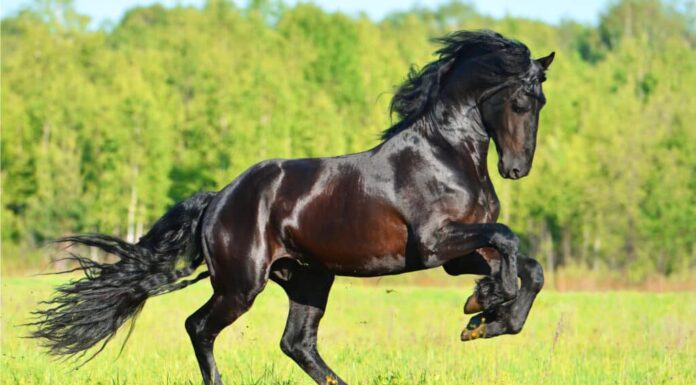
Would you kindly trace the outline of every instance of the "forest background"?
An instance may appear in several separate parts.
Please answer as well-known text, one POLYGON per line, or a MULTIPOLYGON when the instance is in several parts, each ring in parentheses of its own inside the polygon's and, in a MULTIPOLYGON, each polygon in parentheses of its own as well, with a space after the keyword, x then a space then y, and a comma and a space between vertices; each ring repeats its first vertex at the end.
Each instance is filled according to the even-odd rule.
MULTIPOLYGON (((2 20, 1 158, 2 166, 2 275, 14 275, 56 269, 56 249, 44 245, 54 237, 79 232, 104 232, 134 241, 171 205, 200 190, 218 190, 251 165, 263 159, 329 156, 366 150, 378 144, 379 133, 392 123, 388 106, 392 94, 414 63, 419 68, 435 58, 432 38, 459 29, 492 29, 526 43, 537 58, 556 50, 556 59, 544 84, 548 105, 542 110, 537 153, 530 177, 510 182, 492 173, 502 207, 500 219, 521 236, 526 251, 542 261, 553 285, 560 289, 621 287, 694 288, 696 264, 696 21, 693 3, 650 0, 623 0, 607 6, 595 26, 566 21, 554 25, 515 17, 494 19, 478 13, 471 4, 454 1, 433 9, 419 7, 391 14, 380 20, 329 12, 310 4, 288 6, 278 1, 252 1, 245 5, 209 0, 201 7, 164 7, 156 5, 131 9, 113 26, 92 28, 88 17, 77 13, 69 1, 43 1, 2 20)), ((401 279, 430 284, 447 283, 444 272, 401 279)), ((491 150, 490 170, 496 170, 497 155, 491 150)))

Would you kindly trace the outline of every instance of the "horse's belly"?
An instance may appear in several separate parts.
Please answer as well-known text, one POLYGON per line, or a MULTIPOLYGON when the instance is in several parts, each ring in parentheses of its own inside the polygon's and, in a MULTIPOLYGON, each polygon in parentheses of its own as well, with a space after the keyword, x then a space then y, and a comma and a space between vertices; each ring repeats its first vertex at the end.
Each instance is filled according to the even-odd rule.
POLYGON ((332 271, 339 275, 369 276, 400 273, 407 270, 406 254, 408 235, 407 227, 401 215, 392 207, 377 199, 366 199, 352 200, 330 199, 318 199, 312 202, 300 213, 297 225, 288 229, 291 241, 304 256, 332 271))

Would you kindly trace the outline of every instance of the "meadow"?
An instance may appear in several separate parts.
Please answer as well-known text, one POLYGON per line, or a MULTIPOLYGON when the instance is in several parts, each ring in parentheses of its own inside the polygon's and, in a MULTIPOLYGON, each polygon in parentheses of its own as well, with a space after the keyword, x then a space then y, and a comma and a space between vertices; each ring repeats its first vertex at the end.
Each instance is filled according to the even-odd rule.
MULTIPOLYGON (((472 286, 471 281, 463 280, 461 287, 417 287, 391 284, 389 280, 365 282, 342 278, 337 280, 319 333, 319 349, 328 363, 349 383, 378 385, 417 384, 560 384, 658 384, 683 385, 696 383, 696 293, 574 292, 541 291, 522 334, 461 343, 458 335, 468 319, 460 310, 472 286)), ((185 318, 202 304, 210 294, 210 285, 205 281, 178 292, 149 300, 127 345, 119 356, 120 345, 126 333, 124 329, 101 355, 76 371, 74 363, 56 360, 46 355, 35 340, 21 338, 28 333, 24 325, 37 303, 50 295, 51 288, 66 278, 54 277, 8 277, 2 279, 2 384, 110 384, 200 384, 199 372, 183 325, 185 318)), ((279 287, 271 282, 250 311, 220 335, 216 344, 216 355, 226 384, 311 384, 310 380, 278 348, 287 312, 287 299, 279 287)))

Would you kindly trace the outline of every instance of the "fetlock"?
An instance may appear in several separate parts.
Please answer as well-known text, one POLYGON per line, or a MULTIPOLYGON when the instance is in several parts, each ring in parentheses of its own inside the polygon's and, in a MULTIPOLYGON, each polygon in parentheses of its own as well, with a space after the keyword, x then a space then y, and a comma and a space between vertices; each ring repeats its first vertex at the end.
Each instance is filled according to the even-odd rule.
POLYGON ((500 281, 491 276, 487 276, 477 281, 475 291, 473 295, 483 311, 489 310, 505 302, 505 297, 503 293, 502 285, 500 281))

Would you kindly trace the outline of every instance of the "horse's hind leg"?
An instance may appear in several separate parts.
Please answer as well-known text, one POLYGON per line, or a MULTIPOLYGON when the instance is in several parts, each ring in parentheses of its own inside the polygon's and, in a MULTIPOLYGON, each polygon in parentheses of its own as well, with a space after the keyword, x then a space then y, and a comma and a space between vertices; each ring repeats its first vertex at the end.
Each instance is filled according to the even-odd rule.
POLYGON ((217 289, 209 301, 187 319, 185 325, 193 346, 203 379, 204 385, 223 385, 216 364, 213 353, 213 348, 215 340, 220 331, 232 323, 250 308, 256 296, 264 287, 266 280, 262 275, 258 279, 250 280, 246 283, 254 282, 251 286, 239 285, 241 277, 228 277, 232 281, 236 280, 235 289, 227 288, 221 290, 217 289), (241 287, 246 287, 243 291, 241 287))
POLYGON ((330 289, 334 280, 334 274, 322 271, 316 271, 309 268, 296 265, 292 266, 284 265, 281 272, 276 271, 270 277, 284 288, 289 298, 290 306, 286 326, 280 344, 282 351, 291 358, 318 384, 327 385, 345 385, 344 381, 330 369, 318 353, 317 346, 317 332, 320 321, 324 313, 330 289))

